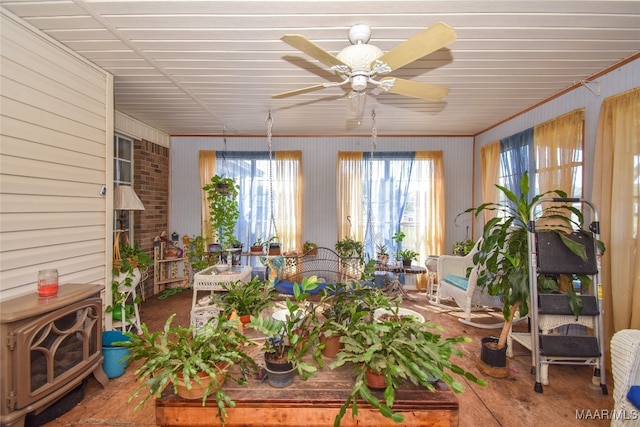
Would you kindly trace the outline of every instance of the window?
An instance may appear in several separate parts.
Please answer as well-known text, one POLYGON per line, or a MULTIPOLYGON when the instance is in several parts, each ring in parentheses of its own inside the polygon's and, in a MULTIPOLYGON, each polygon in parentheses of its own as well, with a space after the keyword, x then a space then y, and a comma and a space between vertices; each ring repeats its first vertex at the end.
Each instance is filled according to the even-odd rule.
MULTIPOLYGON (((115 134, 114 137, 114 185, 122 184, 129 185, 133 185, 133 141, 130 139, 121 135, 115 134)), ((133 212, 116 210, 113 217, 114 239, 116 232, 121 231, 128 234, 129 240, 133 242, 133 212)))
POLYGON ((342 231, 340 239, 348 235, 357 240, 364 241, 366 251, 370 257, 374 257, 377 243, 387 245, 392 257, 398 248, 391 236, 398 231, 403 231, 406 236, 400 248, 414 250, 420 254, 418 264, 423 264, 428 255, 442 253, 444 248, 444 204, 442 152, 426 152, 374 153, 373 158, 370 154, 341 152, 339 156, 338 175, 338 192, 341 203, 338 220, 342 231))
POLYGON ((301 176, 301 151, 280 151, 274 153, 271 160, 268 152, 216 152, 215 173, 236 179, 239 185, 239 206, 240 216, 236 229, 236 236, 246 249, 259 238, 264 241, 276 235, 284 251, 290 251, 301 248, 301 176))

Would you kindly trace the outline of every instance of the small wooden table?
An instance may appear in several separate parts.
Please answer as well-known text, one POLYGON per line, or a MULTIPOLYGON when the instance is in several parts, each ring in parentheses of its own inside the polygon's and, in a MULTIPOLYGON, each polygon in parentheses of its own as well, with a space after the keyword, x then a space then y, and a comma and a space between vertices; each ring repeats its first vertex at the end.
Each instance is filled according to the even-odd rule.
MULTIPOLYGON (((304 381, 297 377, 291 386, 284 388, 274 388, 254 378, 249 379, 248 386, 240 386, 228 379, 223 388, 236 404, 236 408, 227 408, 228 416, 225 422, 228 427, 250 426, 305 427, 333 426, 334 419, 352 388, 351 366, 346 366, 331 371, 326 365, 331 361, 325 358, 325 367, 319 370, 317 377, 304 381)), ((357 418, 352 418, 350 407, 342 420, 341 426, 424 426, 441 427, 458 425, 459 404, 456 395, 444 384, 438 382, 435 393, 408 383, 396 391, 396 398, 393 409, 406 417, 404 423, 398 424, 382 416, 377 409, 359 400, 358 407, 359 413, 357 418)), ((209 399, 203 408, 201 400, 185 400, 173 394, 173 389, 170 385, 156 401, 156 424, 164 427, 201 426, 214 426, 219 425, 215 400, 209 399)), ((373 393, 382 399, 382 391, 373 393)))
POLYGON ((410 300, 417 300, 414 296, 408 294, 401 283, 398 276, 400 273, 409 274, 423 274, 427 272, 426 267, 414 266, 407 266, 386 264, 376 263, 375 270, 383 272, 392 272, 394 276, 393 282, 383 289, 385 292, 392 293, 398 292, 404 297, 410 300))

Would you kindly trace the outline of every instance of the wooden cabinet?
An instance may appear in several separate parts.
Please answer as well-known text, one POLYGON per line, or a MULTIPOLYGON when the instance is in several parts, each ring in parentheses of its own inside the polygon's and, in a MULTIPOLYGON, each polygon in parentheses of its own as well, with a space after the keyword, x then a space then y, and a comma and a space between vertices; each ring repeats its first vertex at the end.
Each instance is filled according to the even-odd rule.
POLYGON ((182 255, 182 250, 179 250, 177 254, 173 253, 170 249, 176 249, 169 241, 159 236, 154 239, 154 294, 158 294, 167 288, 178 287, 184 288, 189 286, 190 279, 189 270, 188 259, 182 255))

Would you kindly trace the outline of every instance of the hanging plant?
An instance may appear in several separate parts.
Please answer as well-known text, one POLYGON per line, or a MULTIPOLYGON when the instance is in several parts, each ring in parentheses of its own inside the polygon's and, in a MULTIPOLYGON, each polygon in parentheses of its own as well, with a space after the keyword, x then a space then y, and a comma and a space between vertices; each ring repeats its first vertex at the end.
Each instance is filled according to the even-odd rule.
POLYGON ((207 200, 209 203, 209 207, 211 230, 211 235, 216 237, 218 242, 226 249, 236 240, 235 235, 235 229, 239 216, 238 198, 239 192, 239 187, 236 181, 232 178, 226 177, 223 175, 215 175, 211 178, 211 182, 202 188, 207 194, 207 200))

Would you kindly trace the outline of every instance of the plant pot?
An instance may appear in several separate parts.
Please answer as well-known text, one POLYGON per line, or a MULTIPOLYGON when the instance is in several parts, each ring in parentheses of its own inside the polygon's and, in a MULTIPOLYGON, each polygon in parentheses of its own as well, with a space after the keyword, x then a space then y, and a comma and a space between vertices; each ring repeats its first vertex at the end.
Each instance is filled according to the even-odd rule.
POLYGON ((116 342, 122 342, 131 340, 120 331, 104 331, 102 334, 102 353, 104 358, 102 367, 107 377, 111 379, 119 377, 124 374, 127 363, 127 361, 121 359, 130 354, 130 350, 125 347, 113 345, 116 342))
POLYGON ((232 265, 236 265, 236 266, 241 264, 242 247, 238 247, 240 248, 231 248, 229 252, 231 253, 232 257, 232 265))
POLYGON ((118 288, 119 292, 125 293, 129 291, 134 287, 137 286, 141 279, 142 274, 139 268, 134 268, 132 273, 126 272, 120 272, 113 276, 112 280, 118 283, 118 288), (127 283, 127 278, 131 277, 130 283, 127 283))
POLYGON ((411 259, 407 260, 403 259, 402 264, 403 262, 403 267, 411 267, 412 263, 412 260, 411 259))
POLYGON ((245 314, 247 315, 240 315, 239 317, 242 324, 243 330, 251 329, 247 327, 247 324, 250 323, 251 319, 251 315, 249 314, 245 314))
POLYGON ((377 255, 377 262, 384 265, 387 265, 389 260, 389 254, 379 253, 377 255))
MULTIPOLYGON (((134 310, 133 305, 127 304, 126 303, 125 308, 124 318, 127 323, 132 324, 134 315, 134 310)), ((120 305, 115 305, 112 310, 112 319, 114 320, 123 321, 122 306, 120 305)))
POLYGON ((274 371, 265 366, 267 374, 267 381, 270 386, 277 388, 283 388, 288 386, 292 384, 295 376, 296 370, 295 368, 291 368, 290 370, 286 371, 274 371))
POLYGON ((335 358, 339 351, 344 348, 344 343, 339 342, 342 335, 338 334, 334 334, 329 337, 325 337, 323 333, 320 337, 320 342, 325 344, 325 348, 320 352, 326 357, 331 358, 335 358))
POLYGON ((216 243, 213 243, 208 245, 208 252, 211 253, 218 253, 222 251, 222 247, 220 244, 216 243))
POLYGON ((226 183, 217 183, 216 186, 216 191, 218 194, 226 196, 230 194, 230 188, 228 184, 226 183))
POLYGON ((477 366, 480 371, 486 375, 498 378, 503 378, 508 376, 507 355, 507 346, 501 349, 497 349, 498 338, 494 337, 485 337, 481 339, 481 352, 480 356, 477 360, 477 366))
MULTIPOLYGON (((198 384, 194 378, 190 378, 191 386, 189 390, 182 378, 182 374, 180 374, 176 384, 178 396, 184 399, 201 399, 204 397, 205 393, 211 382, 211 377, 207 374, 202 372, 197 374, 201 380, 201 384, 198 384)), ((226 371, 221 371, 216 374, 216 378, 220 387, 223 385, 226 378, 226 371)), ((214 389, 213 385, 210 394, 214 389)))
MULTIPOLYGON (((265 353, 264 357, 265 361, 265 366, 270 370, 276 372, 282 372, 290 370, 293 368, 292 362, 286 361, 286 356, 281 360, 275 359, 273 353, 265 353)), ((287 350, 288 353, 288 347, 287 350)))
POLYGON ((251 246, 250 249, 250 253, 255 255, 256 254, 262 254, 264 253, 264 249, 263 246, 251 246))
POLYGON ((276 256, 281 255, 281 246, 278 242, 278 244, 270 244, 269 246, 268 255, 271 256, 276 256))
POLYGON ((372 389, 386 389, 385 373, 378 373, 371 370, 367 368, 365 372, 365 378, 367 386, 372 389))

